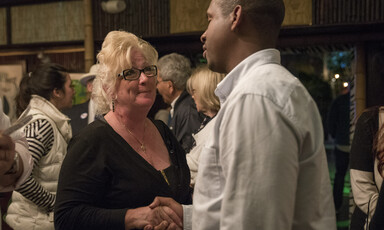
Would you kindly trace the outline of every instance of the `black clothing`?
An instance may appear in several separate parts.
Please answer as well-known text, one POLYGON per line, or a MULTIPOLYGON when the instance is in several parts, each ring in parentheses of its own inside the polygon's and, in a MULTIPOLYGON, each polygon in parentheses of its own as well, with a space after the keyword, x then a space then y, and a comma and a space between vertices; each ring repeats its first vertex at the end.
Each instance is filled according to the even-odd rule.
POLYGON ((361 114, 356 123, 354 137, 351 148, 351 158, 350 165, 351 169, 354 169, 366 172, 370 172, 373 173, 374 167, 375 154, 373 150, 373 145, 378 128, 378 107, 368 109, 361 114))
POLYGON ((83 127, 84 128, 88 123, 88 117, 89 113, 88 110, 89 104, 89 100, 85 102, 80 104, 75 105, 71 108, 63 111, 63 113, 69 117, 71 119, 72 135, 73 136, 77 135, 83 127))
MULTIPOLYGON (((374 166, 375 154, 373 149, 373 145, 378 129, 378 115, 379 107, 374 107, 368 109, 361 114, 356 123, 353 141, 352 142, 350 157, 350 169, 353 170, 360 171, 363 173, 374 173, 374 166)), ((354 212, 351 217, 350 230, 363 230, 367 218, 367 214, 362 211, 358 206, 355 206, 354 212)))
POLYGON ((335 147, 333 152, 335 157, 335 166, 336 170, 334 179, 333 192, 334 202, 336 211, 339 211, 342 205, 343 201, 343 197, 345 178, 349 165, 349 158, 350 160, 349 152, 345 152, 340 150, 335 147))
POLYGON ((329 133, 335 141, 335 147, 333 151, 335 158, 336 165, 336 169, 335 178, 333 182, 333 197, 335 205, 336 211, 340 210, 343 203, 343 197, 345 174, 346 176, 349 164, 349 151, 345 151, 344 149, 339 149, 337 145, 350 146, 349 128, 350 126, 350 93, 348 92, 337 97, 332 103, 329 111, 327 120, 329 133))
POLYGON ((384 183, 383 183, 380 190, 379 197, 378 199, 376 208, 375 213, 373 216, 369 225, 369 230, 383 230, 384 228, 384 217, 383 219, 384 213, 384 183))
POLYGON ((187 91, 183 91, 177 100, 174 107, 174 113, 172 118, 170 122, 170 128, 173 132, 179 142, 186 153, 189 153, 193 145, 194 140, 193 139, 192 134, 195 134, 198 130, 204 118, 204 115, 198 112, 195 104, 191 96, 187 91))
POLYGON ((130 146, 102 117, 102 120, 97 119, 85 128, 69 142, 68 152, 62 166, 59 179, 55 212, 55 228, 59 230, 64 229, 93 229, 125 229, 124 217, 127 210, 149 205, 156 196, 171 197, 181 204, 191 204, 191 195, 189 186, 190 180, 190 175, 184 152, 179 144, 166 125, 160 121, 153 121, 161 135, 168 150, 172 166, 164 170, 171 185, 166 182, 160 171, 155 169, 136 152, 130 146))
POLYGON ((336 171, 334 180, 333 193, 335 207, 337 212, 341 208, 343 200, 343 194, 345 178, 348 169, 349 163, 349 152, 338 148, 337 145, 350 146, 350 92, 339 96, 332 102, 329 112, 327 120, 328 126, 328 131, 332 137, 335 141, 335 147, 333 152, 335 157, 335 165, 336 171))
POLYGON ((350 93, 348 93, 341 95, 334 100, 331 105, 327 120, 328 126, 328 131, 332 137, 335 141, 335 144, 344 145, 350 145, 350 93))

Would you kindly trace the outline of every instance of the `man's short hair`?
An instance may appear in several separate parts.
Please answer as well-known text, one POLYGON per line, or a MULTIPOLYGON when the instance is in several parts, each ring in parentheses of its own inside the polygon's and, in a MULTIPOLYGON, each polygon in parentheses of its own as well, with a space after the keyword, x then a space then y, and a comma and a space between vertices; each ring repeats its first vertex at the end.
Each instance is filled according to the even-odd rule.
POLYGON ((285 8, 283 0, 217 0, 216 2, 221 9, 224 16, 228 15, 232 12, 236 5, 241 5, 245 14, 248 14, 253 20, 254 24, 259 24, 259 21, 266 17, 271 18, 272 23, 276 26, 280 27, 283 21, 285 14, 285 8))
POLYGON ((157 64, 159 69, 160 76, 162 80, 167 80, 172 81, 175 88, 179 90, 184 90, 186 86, 186 83, 191 74, 192 70, 191 69, 191 63, 189 59, 182 55, 176 53, 172 53, 162 57, 159 59, 157 64))

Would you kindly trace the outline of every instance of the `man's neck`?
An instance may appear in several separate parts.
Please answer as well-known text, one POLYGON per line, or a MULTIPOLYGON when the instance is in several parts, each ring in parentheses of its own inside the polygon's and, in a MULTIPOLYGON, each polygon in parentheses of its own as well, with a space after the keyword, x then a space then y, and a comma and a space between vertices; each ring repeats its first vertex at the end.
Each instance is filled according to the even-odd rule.
POLYGON ((172 95, 171 100, 171 104, 174 104, 175 102, 179 97, 183 91, 177 90, 176 89, 172 95))

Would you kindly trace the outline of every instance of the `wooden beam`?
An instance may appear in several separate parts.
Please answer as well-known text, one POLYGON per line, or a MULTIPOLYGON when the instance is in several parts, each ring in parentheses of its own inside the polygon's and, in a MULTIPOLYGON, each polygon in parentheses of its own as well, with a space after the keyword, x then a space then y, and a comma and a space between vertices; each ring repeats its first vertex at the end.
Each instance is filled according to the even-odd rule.
POLYGON ((84 43, 85 51, 84 55, 85 65, 85 72, 88 72, 90 68, 93 64, 95 64, 94 51, 94 47, 93 26, 92 5, 92 0, 84 0, 84 43))

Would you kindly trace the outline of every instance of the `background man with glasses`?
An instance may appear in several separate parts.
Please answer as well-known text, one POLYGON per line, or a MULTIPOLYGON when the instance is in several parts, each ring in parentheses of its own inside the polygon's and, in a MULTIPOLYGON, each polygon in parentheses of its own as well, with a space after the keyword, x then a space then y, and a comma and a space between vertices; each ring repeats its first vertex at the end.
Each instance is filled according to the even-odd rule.
POLYGON ((157 79, 158 80, 157 85, 158 92, 162 95, 164 102, 171 105, 169 126, 172 131, 182 146, 186 153, 188 153, 192 147, 193 143, 193 139, 192 134, 198 130, 205 116, 199 113, 192 98, 186 90, 186 83, 191 74, 191 65, 189 60, 185 57, 176 53, 171 53, 160 58, 158 62, 159 73, 157 79))

